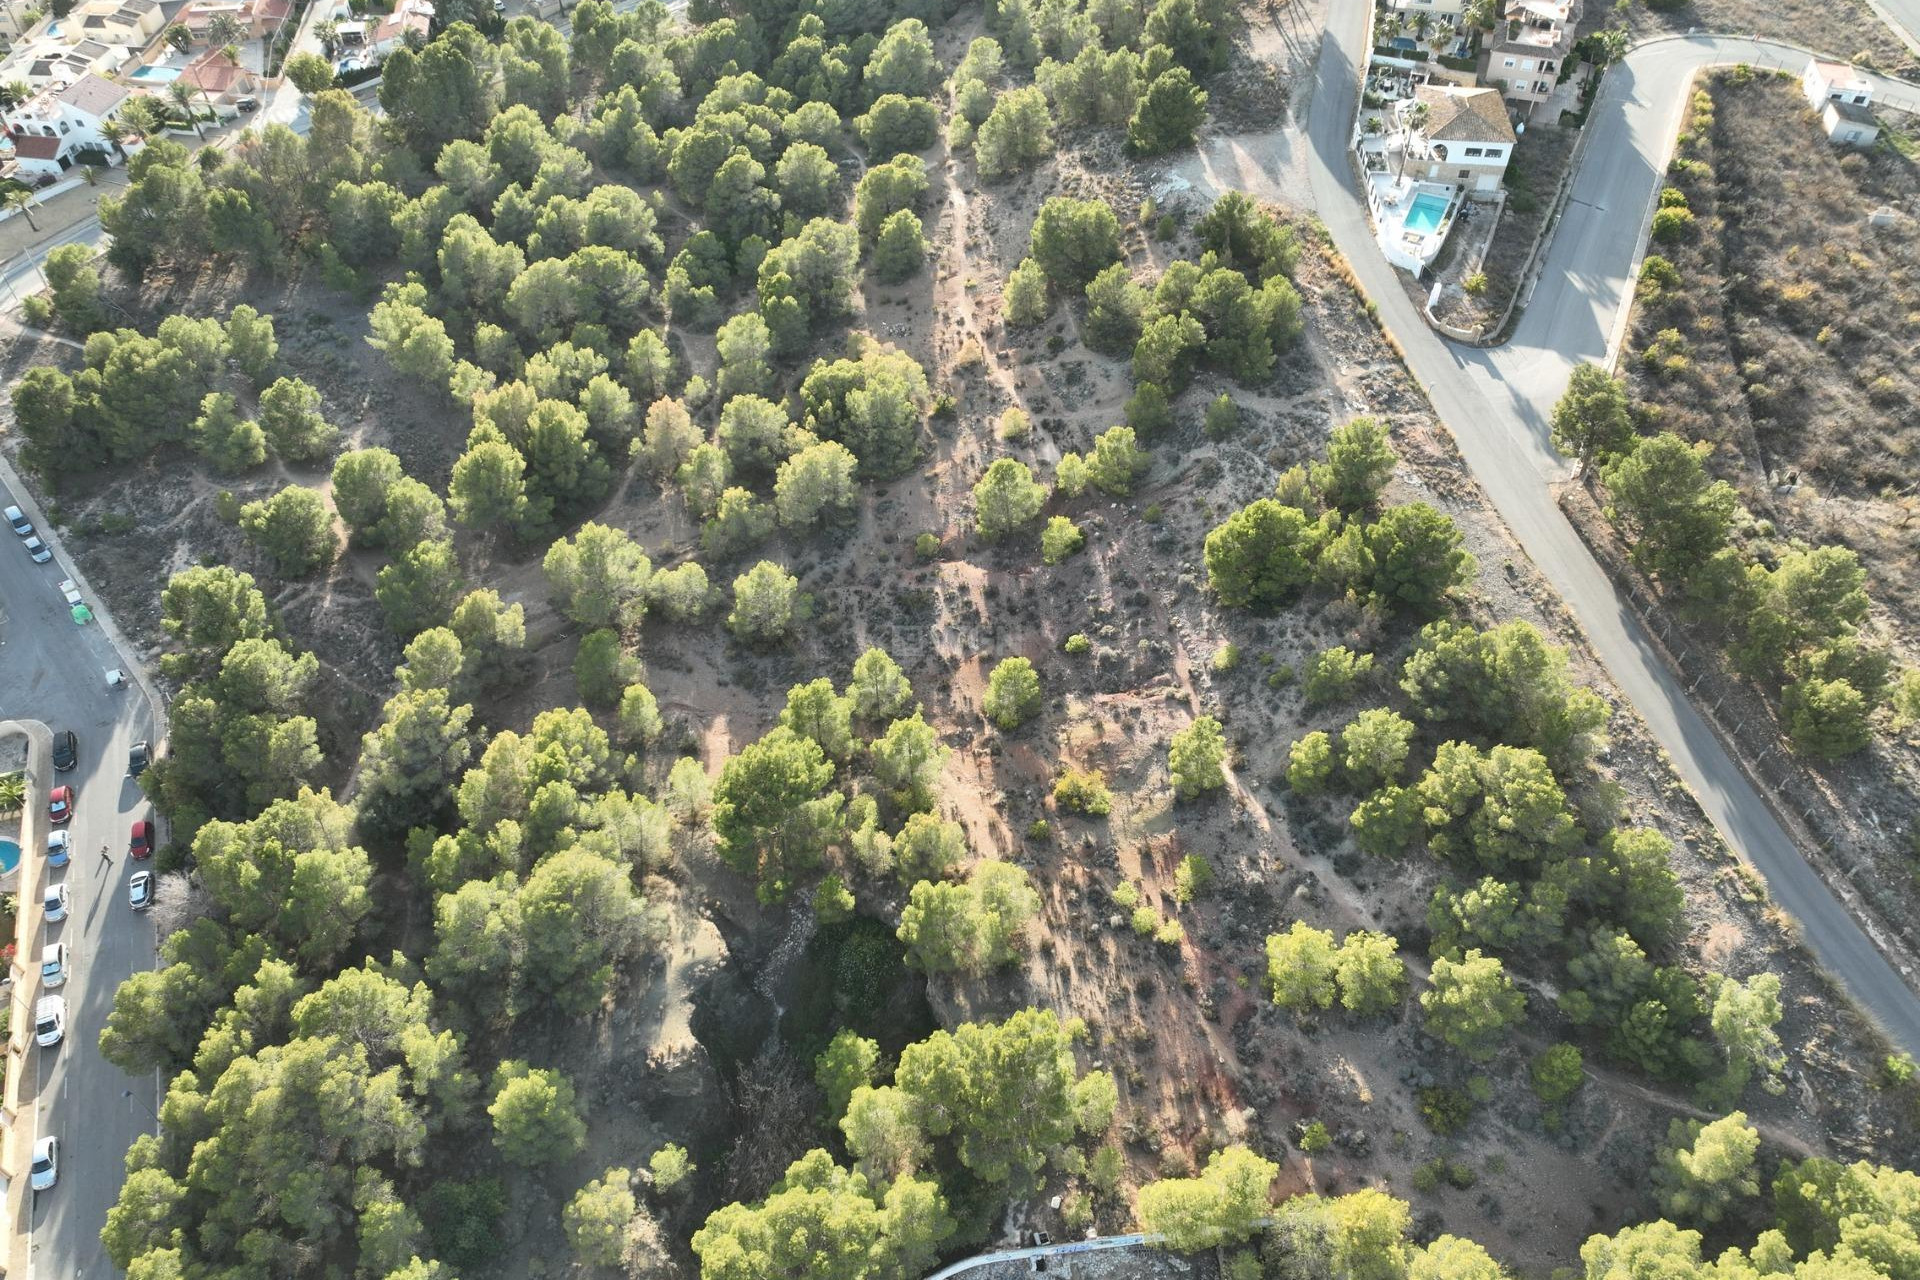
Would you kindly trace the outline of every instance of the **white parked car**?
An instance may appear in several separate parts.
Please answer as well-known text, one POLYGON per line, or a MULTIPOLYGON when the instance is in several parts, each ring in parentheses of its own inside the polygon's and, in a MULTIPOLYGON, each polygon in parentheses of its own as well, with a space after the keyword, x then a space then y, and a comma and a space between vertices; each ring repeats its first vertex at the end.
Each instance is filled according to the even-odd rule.
POLYGON ((47 923, 57 923, 65 919, 69 912, 70 900, 69 886, 63 882, 48 886, 43 903, 44 915, 47 923))
POLYGON ((36 1003, 36 1040, 41 1047, 51 1047, 60 1043, 64 1036, 66 1005, 64 996, 44 996, 36 1003))
POLYGON ((67 865, 70 859, 71 849, 71 833, 64 828, 50 832, 47 842, 47 860, 49 866, 58 867, 67 865))
POLYGON ((49 989, 63 986, 68 976, 68 948, 66 942, 48 943, 43 950, 42 977, 42 985, 49 989))
POLYGON ((152 873, 144 870, 135 873, 131 878, 129 884, 129 896, 131 909, 135 911, 144 911, 152 905, 154 894, 152 873))
POLYGON ((35 1191, 49 1190, 56 1185, 58 1177, 58 1153, 59 1145, 57 1137, 47 1136, 36 1142, 31 1169, 31 1188, 35 1191))
POLYGON ((36 534, 27 536, 22 544, 34 563, 47 563, 52 557, 52 552, 36 534))
POLYGON ((9 505, 4 510, 4 516, 13 531, 20 537, 24 538, 34 533, 34 527, 17 505, 9 505))

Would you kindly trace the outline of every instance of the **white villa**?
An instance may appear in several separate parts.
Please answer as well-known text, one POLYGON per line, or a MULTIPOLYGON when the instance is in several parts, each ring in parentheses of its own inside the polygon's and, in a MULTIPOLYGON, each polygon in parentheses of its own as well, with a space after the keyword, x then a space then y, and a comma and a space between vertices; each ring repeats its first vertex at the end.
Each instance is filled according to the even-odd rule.
POLYGON ((1497 193, 1517 139, 1502 95, 1497 89, 1420 84, 1411 99, 1394 103, 1388 122, 1375 133, 1362 133, 1358 143, 1367 179, 1367 194, 1378 244, 1388 261, 1419 276, 1438 254, 1465 199, 1489 199, 1497 193))
POLYGON ((1871 81, 1850 64, 1824 61, 1816 58, 1810 60, 1802 75, 1802 90, 1809 104, 1817 111, 1822 110, 1827 102, 1832 101, 1862 107, 1871 105, 1873 90, 1871 81))
POLYGON ((41 179, 57 177, 75 164, 84 152, 99 152, 111 158, 115 149, 103 130, 132 95, 129 89, 94 74, 84 74, 70 84, 51 85, 6 113, 4 121, 19 173, 41 179))

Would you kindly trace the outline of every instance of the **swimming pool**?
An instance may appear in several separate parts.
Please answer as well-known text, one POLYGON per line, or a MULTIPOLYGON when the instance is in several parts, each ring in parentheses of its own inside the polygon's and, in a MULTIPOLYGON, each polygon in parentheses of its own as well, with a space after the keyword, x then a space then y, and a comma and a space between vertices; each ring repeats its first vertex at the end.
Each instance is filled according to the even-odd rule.
POLYGON ((1407 231, 1423 234, 1432 234, 1437 231, 1446 214, 1449 202, 1446 198, 1423 192, 1414 198, 1405 215, 1404 226, 1407 231))
POLYGON ((20 861, 21 851, 19 844, 11 840, 0 840, 0 874, 11 872, 16 869, 20 861))
POLYGON ((130 73, 129 79, 153 83, 167 83, 178 79, 182 73, 182 69, 158 66, 143 66, 130 73))

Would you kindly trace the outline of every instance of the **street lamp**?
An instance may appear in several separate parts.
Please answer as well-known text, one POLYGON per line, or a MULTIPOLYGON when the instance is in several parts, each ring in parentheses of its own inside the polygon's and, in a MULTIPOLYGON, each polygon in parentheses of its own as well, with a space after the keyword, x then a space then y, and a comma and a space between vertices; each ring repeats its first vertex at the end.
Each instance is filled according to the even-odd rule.
POLYGON ((122 1097, 130 1102, 139 1102, 140 1106, 150 1114, 156 1121, 156 1134, 162 1123, 160 1118, 153 1108, 142 1099, 138 1098, 132 1089, 125 1089, 122 1097))

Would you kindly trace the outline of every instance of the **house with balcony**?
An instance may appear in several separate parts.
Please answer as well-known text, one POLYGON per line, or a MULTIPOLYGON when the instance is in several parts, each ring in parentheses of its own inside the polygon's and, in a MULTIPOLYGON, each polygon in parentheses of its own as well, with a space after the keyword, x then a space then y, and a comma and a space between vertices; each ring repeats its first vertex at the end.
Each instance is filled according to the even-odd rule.
POLYGON ((1488 199, 1497 194, 1517 138, 1499 90, 1421 83, 1410 99, 1402 100, 1363 126, 1357 144, 1366 180, 1366 193, 1379 247, 1388 261, 1420 277, 1439 253, 1467 201, 1488 199))
POLYGON ((1507 0, 1500 23, 1484 45, 1480 77, 1483 83, 1500 87, 1506 99, 1526 114, 1552 94, 1571 53, 1583 11, 1583 0, 1507 0))
POLYGON ((1427 84, 1417 86, 1412 101, 1397 104, 1403 170, 1421 180, 1458 186, 1469 198, 1489 198, 1498 191, 1517 139, 1500 91, 1490 88, 1465 88, 1449 85, 1427 84))
POLYGON ((86 74, 68 85, 49 86, 5 113, 4 122, 20 172, 37 178, 56 177, 91 154, 110 162, 117 151, 105 129, 132 96, 131 91, 96 74, 86 74))
POLYGON ((190 0, 179 12, 175 20, 188 28, 196 45, 211 44, 211 27, 220 16, 232 17, 239 25, 242 40, 258 40, 274 36, 292 12, 292 0, 190 0))

